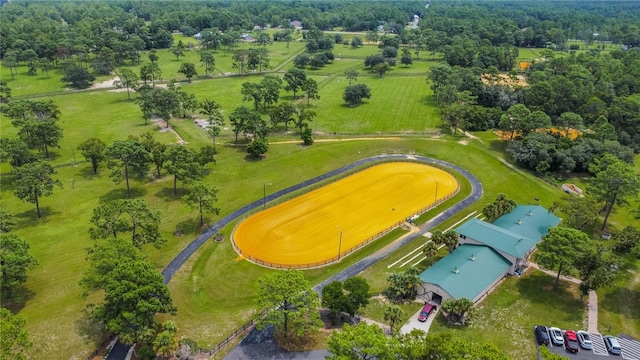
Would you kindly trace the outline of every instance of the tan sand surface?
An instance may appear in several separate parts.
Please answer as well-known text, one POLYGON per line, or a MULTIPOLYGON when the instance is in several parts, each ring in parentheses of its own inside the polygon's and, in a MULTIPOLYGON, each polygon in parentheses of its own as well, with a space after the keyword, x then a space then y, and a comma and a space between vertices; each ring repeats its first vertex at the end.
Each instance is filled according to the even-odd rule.
POLYGON ((403 221, 436 201, 455 192, 459 184, 452 175, 440 169, 422 164, 405 162, 395 162, 377 165, 250 216, 239 224, 233 235, 234 242, 245 258, 251 257, 269 263, 294 266, 334 260, 338 256, 338 249, 343 257, 350 249, 377 235, 382 231, 403 221))

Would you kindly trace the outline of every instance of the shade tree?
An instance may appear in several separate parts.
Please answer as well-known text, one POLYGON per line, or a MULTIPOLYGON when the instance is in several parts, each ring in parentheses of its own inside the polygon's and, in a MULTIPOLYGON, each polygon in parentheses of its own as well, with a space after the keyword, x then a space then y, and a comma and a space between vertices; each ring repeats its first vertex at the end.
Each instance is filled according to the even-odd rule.
POLYGON ((614 239, 614 243, 612 247, 614 253, 620 256, 624 256, 628 254, 633 253, 640 255, 637 251, 640 247, 640 230, 639 230, 632 226, 625 226, 621 231, 617 231, 613 233, 612 238, 614 239))
POLYGON ((105 161, 105 157, 104 152, 106 145, 103 141, 97 138, 90 138, 78 145, 78 149, 80 150, 86 161, 91 162, 94 174, 97 174, 97 170, 100 163, 105 161))
POLYGON ((208 125, 207 132, 211 138, 213 142, 213 147, 215 152, 216 146, 216 138, 220 135, 222 128, 224 125, 224 117, 220 109, 220 105, 211 99, 206 99, 208 100, 203 100, 200 104, 201 112, 207 116, 208 125))
POLYGON ((334 281, 323 288, 322 293, 322 305, 328 308, 334 314, 347 313, 353 318, 360 308, 368 305, 369 301, 369 291, 370 287, 366 279, 356 276, 348 279, 344 282, 334 281))
POLYGON ((394 357, 391 351, 391 346, 383 330, 378 325, 372 324, 360 323, 354 326, 345 323, 340 332, 334 331, 327 341, 328 349, 331 355, 326 358, 330 360, 353 359, 363 359, 361 360, 374 359, 382 360, 389 359, 393 359, 394 357))
POLYGON ((213 74, 215 70, 215 63, 216 65, 215 59, 212 53, 208 51, 201 51, 200 54, 200 59, 201 67, 202 65, 205 69, 205 76, 208 77, 209 73, 213 74))
POLYGON ((284 80, 286 84, 284 87, 285 90, 293 92, 293 98, 295 101, 297 91, 301 89, 302 86, 307 79, 307 75, 305 71, 300 69, 292 68, 287 71, 284 76, 284 80))
POLYGON ((131 98, 130 94, 130 90, 136 90, 138 86, 138 82, 139 78, 137 74, 130 69, 126 68, 120 69, 120 74, 118 74, 119 80, 115 83, 116 87, 122 87, 126 88, 127 92, 128 99, 130 100, 131 98))
POLYGON ((138 143, 146 150, 149 156, 150 164, 153 164, 156 168, 156 176, 159 177, 161 176, 161 172, 166 162, 166 153, 167 145, 157 140, 154 136, 152 132, 146 132, 138 137, 133 136, 129 136, 128 139, 138 143))
POLYGON ((129 181, 131 175, 141 177, 146 175, 149 169, 150 160, 148 151, 137 141, 130 139, 125 140, 116 140, 111 144, 105 148, 104 154, 107 160, 107 166, 111 171, 110 177, 116 185, 125 180, 127 189, 127 197, 131 197, 129 181))
POLYGON ((261 318, 259 326, 274 325, 286 337, 292 334, 299 336, 305 336, 316 330, 320 323, 319 314, 317 310, 319 304, 318 295, 311 287, 309 281, 305 279, 302 271, 292 270, 284 270, 262 275, 258 280, 257 287, 257 307, 260 311, 264 311, 265 316, 261 318))
POLYGON ((27 358, 28 351, 33 345, 29 337, 29 333, 26 329, 26 321, 23 315, 19 314, 12 314, 10 310, 3 307, 0 310, 0 335, 0 358, 5 359, 22 360, 26 360, 27 358))
POLYGON ((640 193, 640 177, 633 166, 620 160, 614 156, 609 154, 604 154, 598 161, 593 163, 589 169, 595 176, 588 188, 594 198, 604 204, 605 216, 602 227, 603 231, 606 227, 607 222, 614 205, 626 205, 630 199, 637 198, 640 193))
POLYGON ((15 196, 24 201, 36 204, 37 217, 41 218, 40 202, 40 198, 52 195, 55 186, 62 187, 62 183, 58 180, 51 177, 56 173, 52 165, 43 161, 39 161, 26 164, 15 169, 14 178, 15 190, 14 192, 15 196))
POLYGON ((575 269, 580 255, 588 251, 592 245, 587 235, 579 230, 560 226, 560 227, 551 228, 547 234, 543 236, 542 240, 537 246, 537 251, 535 255, 535 259, 540 266, 546 269, 553 270, 557 269, 557 274, 554 285, 554 289, 558 288, 560 275, 569 275, 572 270, 575 269))
POLYGON ((31 151, 29 147, 22 139, 16 138, 0 138, 0 162, 9 162, 14 167, 19 167, 28 163, 38 160, 38 157, 31 151))
POLYGON ((167 242, 160 234, 159 228, 160 220, 160 212, 150 208, 144 200, 140 199, 122 199, 104 202, 100 204, 93 210, 93 214, 90 220, 92 227, 88 230, 92 239, 101 239, 114 238, 128 234, 132 244, 139 248, 148 243, 153 244, 154 247, 160 248, 167 242))
POLYGON ((93 74, 89 73, 89 71, 83 67, 78 65, 72 65, 66 67, 64 71, 64 75, 60 81, 67 83, 72 87, 78 89, 84 89, 89 87, 96 78, 93 74))
POLYGON ((195 152, 183 145, 179 144, 168 145, 165 155, 166 160, 165 167, 168 173, 174 176, 173 187, 173 194, 177 196, 177 181, 179 180, 186 183, 200 179, 203 175, 203 171, 202 166, 199 162, 195 152))
POLYGON ((610 284, 614 277, 615 271, 618 267, 618 257, 606 247, 596 245, 589 248, 578 256, 575 266, 580 276, 581 283, 579 284, 580 294, 580 301, 589 294, 589 292, 610 284))
POLYGON ((343 99, 350 107, 354 107, 362 103, 363 99, 367 99, 371 98, 371 92, 369 87, 365 84, 353 84, 355 85, 350 85, 345 88, 343 95, 343 99))
POLYGON ((306 106, 303 105, 295 107, 293 119, 294 126, 298 129, 299 134, 302 134, 303 128, 313 121, 317 115, 317 113, 306 106))
POLYGON ((35 268, 38 264, 37 259, 29 253, 30 247, 26 241, 13 234, 0 233, 0 262, 0 294, 3 298, 3 302, 6 303, 16 300, 16 290, 26 282, 28 270, 35 268))
POLYGON ((96 306, 94 312, 95 316, 103 321, 107 330, 117 335, 123 343, 130 344, 135 342, 146 343, 151 341, 157 328, 155 316, 159 314, 175 314, 177 309, 173 304, 168 287, 163 282, 163 277, 154 267, 151 263, 145 260, 119 262, 117 266, 105 276, 104 293, 104 302, 96 306))
POLYGON ((220 213, 220 209, 215 206, 218 190, 213 186, 206 184, 201 181, 196 181, 191 183, 188 193, 181 198, 181 201, 190 208, 198 210, 200 222, 200 226, 203 226, 204 222, 204 218, 203 217, 205 212, 212 213, 217 215, 220 213))
POLYGON ((13 215, 1 209, 0 210, 0 233, 7 233, 12 231, 17 225, 16 221, 13 215))
POLYGON ((183 62, 178 70, 178 73, 180 73, 187 77, 189 83, 191 83, 191 79, 198 74, 194 64, 189 62, 183 62))
POLYGON ((296 111, 296 107, 290 103, 286 102, 284 103, 280 103, 270 110, 269 114, 270 118, 273 128, 283 123, 285 127, 285 131, 288 131, 288 124, 294 121, 293 116, 296 111))

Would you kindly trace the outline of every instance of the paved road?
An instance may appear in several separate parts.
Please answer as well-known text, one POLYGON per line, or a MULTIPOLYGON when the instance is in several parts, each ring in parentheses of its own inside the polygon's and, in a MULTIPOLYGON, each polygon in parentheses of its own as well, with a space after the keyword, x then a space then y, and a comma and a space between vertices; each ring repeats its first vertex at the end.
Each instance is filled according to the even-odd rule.
MULTIPOLYGON (((421 226, 419 232, 405 238, 384 249, 384 250, 364 259, 315 287, 315 291, 321 291, 324 286, 330 282, 336 280, 343 281, 357 274, 389 254, 427 231, 470 205, 482 196, 482 186, 477 178, 466 170, 455 165, 441 160, 420 156, 398 155, 382 155, 363 159, 271 194, 265 197, 268 202, 318 182, 352 170, 359 166, 384 160, 405 160, 409 159, 437 165, 455 170, 468 179, 472 186, 472 190, 469 196, 421 226)), ((241 208, 224 217, 191 242, 172 260, 162 272, 165 284, 169 282, 173 276, 178 270, 204 243, 221 229, 246 213, 263 206, 263 198, 241 208)))

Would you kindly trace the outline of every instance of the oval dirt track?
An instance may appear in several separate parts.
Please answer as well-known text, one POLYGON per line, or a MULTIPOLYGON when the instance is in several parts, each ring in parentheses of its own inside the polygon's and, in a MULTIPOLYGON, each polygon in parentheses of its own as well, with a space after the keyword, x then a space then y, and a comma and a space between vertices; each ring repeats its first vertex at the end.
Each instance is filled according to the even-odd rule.
POLYGON ((257 259, 277 265, 298 267, 308 264, 325 262, 337 257, 339 247, 343 255, 350 249, 423 209, 433 203, 454 193, 458 187, 458 182, 452 175, 438 168, 417 163, 393 162, 376 165, 251 216, 240 223, 233 234, 233 241, 244 257, 257 259))

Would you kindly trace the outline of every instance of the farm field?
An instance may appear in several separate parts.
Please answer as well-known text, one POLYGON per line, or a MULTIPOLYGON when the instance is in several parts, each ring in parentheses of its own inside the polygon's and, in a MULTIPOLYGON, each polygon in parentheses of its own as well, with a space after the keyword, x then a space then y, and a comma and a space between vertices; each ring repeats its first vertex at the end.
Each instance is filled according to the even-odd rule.
POLYGON ((448 197, 458 189, 458 183, 454 177, 445 171, 426 165, 402 162, 376 165, 253 215, 241 222, 234 232, 233 239, 242 256, 252 261, 263 262, 268 266, 301 267, 320 265, 337 260, 381 232, 400 223, 440 199, 448 197))

